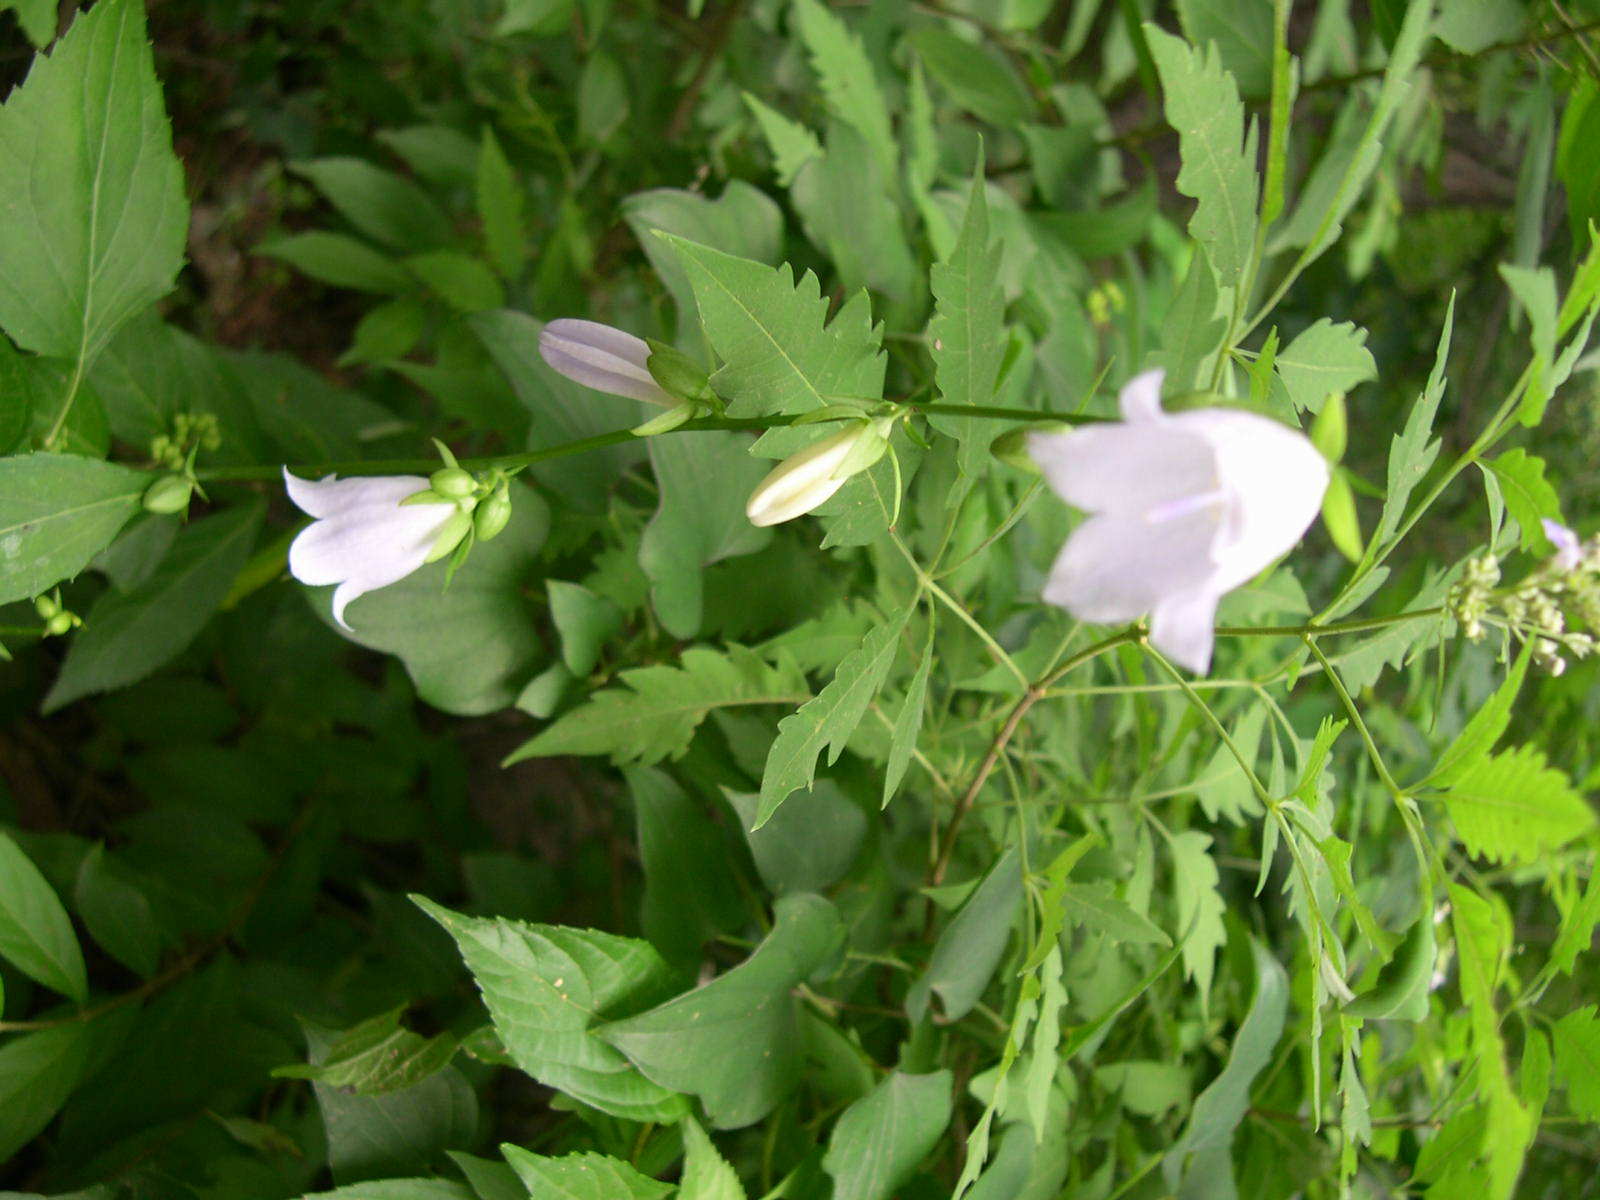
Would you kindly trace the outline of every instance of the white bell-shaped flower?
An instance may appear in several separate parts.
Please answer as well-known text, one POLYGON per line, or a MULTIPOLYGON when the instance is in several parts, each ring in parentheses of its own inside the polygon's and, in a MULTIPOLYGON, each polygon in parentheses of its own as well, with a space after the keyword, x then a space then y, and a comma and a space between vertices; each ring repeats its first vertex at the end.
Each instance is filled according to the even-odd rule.
POLYGON ((1029 437, 1029 449, 1054 491, 1092 515, 1072 533, 1053 566, 1043 596, 1086 622, 1117 623, 1150 614, 1150 642, 1182 666, 1203 674, 1211 662, 1216 607, 1222 595, 1246 582, 1296 544, 1317 514, 1331 474, 1324 458, 1305 436, 1272 420, 1246 412, 1216 408, 1166 414, 1160 406, 1161 370, 1138 375, 1120 392, 1121 421, 1029 437))
POLYGON ((448 522, 462 510, 452 502, 405 504, 400 502, 429 487, 429 480, 419 476, 326 477, 319 481, 303 480, 284 470, 285 486, 292 501, 315 520, 292 541, 288 557, 290 571, 298 581, 311 586, 338 585, 332 600, 332 614, 339 624, 349 630, 344 614, 349 604, 363 594, 396 583, 429 561, 448 522))
POLYGON ((649 369, 650 347, 643 339, 605 324, 579 319, 563 318, 548 322, 539 333, 539 351, 546 363, 559 373, 583 385, 602 392, 669 407, 680 403, 656 382, 649 369))

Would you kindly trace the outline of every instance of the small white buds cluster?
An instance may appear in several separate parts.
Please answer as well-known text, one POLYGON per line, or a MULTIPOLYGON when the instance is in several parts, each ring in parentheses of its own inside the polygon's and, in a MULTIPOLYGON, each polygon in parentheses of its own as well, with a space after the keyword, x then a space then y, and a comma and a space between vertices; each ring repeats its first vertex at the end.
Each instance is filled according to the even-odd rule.
POLYGON ((1532 662, 1555 677, 1567 670, 1567 656, 1584 659, 1596 650, 1595 631, 1600 631, 1600 536, 1583 541, 1573 530, 1548 519, 1543 522, 1543 531, 1556 550, 1552 556, 1513 587, 1500 588, 1501 574, 1498 560, 1490 553, 1469 560, 1460 579, 1452 589, 1446 605, 1469 640, 1481 640, 1490 624, 1505 627, 1518 641, 1531 642, 1532 662))
POLYGON ((751 523, 759 527, 775 525, 812 511, 830 499, 851 477, 870 468, 888 451, 893 419, 851 421, 845 429, 784 459, 758 484, 749 497, 745 511, 751 523))

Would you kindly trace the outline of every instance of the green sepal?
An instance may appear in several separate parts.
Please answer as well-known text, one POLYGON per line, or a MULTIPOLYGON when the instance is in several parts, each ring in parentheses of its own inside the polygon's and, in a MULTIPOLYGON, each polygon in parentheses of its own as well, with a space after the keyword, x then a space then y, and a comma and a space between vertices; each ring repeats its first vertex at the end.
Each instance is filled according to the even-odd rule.
POLYGON ((990 444, 991 453, 1000 461, 1030 474, 1040 474, 1040 469, 1027 450, 1027 437, 1034 430, 1026 427, 1019 427, 997 436, 990 444))
POLYGON ((709 394, 709 377, 703 367, 673 346, 653 339, 645 339, 651 351, 646 364, 651 375, 659 386, 671 395, 683 400, 704 400, 709 394))
POLYGON ((457 509, 446 518, 424 562, 431 563, 443 558, 458 546, 473 528, 473 518, 471 513, 457 509))
POLYGON ((793 426, 845 419, 863 419, 868 413, 863 405, 841 403, 830 405, 802 414, 794 419, 793 426))
POLYGON ((477 539, 483 541, 489 541, 504 530, 512 514, 512 504, 507 490, 503 485, 479 503, 473 513, 473 529, 477 539))
POLYGON ((888 439, 875 429, 865 428, 856 439, 849 452, 832 474, 834 479, 847 479, 868 469, 880 460, 889 447, 888 439))
POLYGON ((455 499, 440 495, 430 487, 421 490, 406 497, 400 502, 401 506, 424 504, 441 504, 445 503, 454 504, 455 499))
POLYGON ((1310 440, 1331 464, 1337 465, 1344 456, 1347 446, 1347 413, 1344 394, 1339 392, 1330 393, 1310 428, 1310 440))
POLYGON ((658 416, 631 429, 631 433, 639 437, 648 437, 668 432, 679 427, 695 416, 700 406, 697 402, 687 401, 658 416))
POLYGON ((430 439, 436 448, 441 458, 448 468, 459 468, 459 464, 451 449, 436 437, 430 439))
POLYGON ((1334 468, 1322 504, 1322 518, 1331 540, 1339 551, 1352 561, 1358 561, 1363 557, 1364 545, 1352 488, 1343 468, 1334 468))

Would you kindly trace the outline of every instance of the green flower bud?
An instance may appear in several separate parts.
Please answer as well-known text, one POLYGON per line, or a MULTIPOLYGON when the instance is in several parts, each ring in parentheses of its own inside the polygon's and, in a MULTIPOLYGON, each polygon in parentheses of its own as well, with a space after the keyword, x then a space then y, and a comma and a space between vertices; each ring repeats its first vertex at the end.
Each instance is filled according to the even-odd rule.
POLYGON ((142 504, 147 511, 158 514, 175 514, 187 508, 193 489, 193 480, 181 475, 167 475, 158 479, 147 488, 143 496, 142 504))
POLYGON ((36 612, 41 620, 47 621, 63 610, 57 595, 41 595, 35 598, 34 604, 36 612))
POLYGON ((651 352, 645 364, 651 376, 662 389, 674 397, 686 400, 699 399, 709 391, 709 378, 703 367, 674 347, 652 339, 646 339, 651 352))
POLYGON ((477 481, 471 473, 457 466, 452 466, 435 471, 429 478, 429 483, 433 492, 442 497, 457 499, 471 495, 477 489, 477 481))
POLYGON ((468 512, 457 510, 448 516, 441 527, 432 547, 424 561, 431 564, 451 553, 473 527, 473 516, 468 512))
POLYGON ((1033 431, 1026 427, 1022 427, 1005 432, 991 441, 990 451, 996 458, 1010 466, 1035 475, 1040 473, 1039 468, 1027 451, 1027 441, 1029 433, 1033 431))
POLYGON ((512 504, 508 493, 503 486, 481 502, 477 507, 473 515, 473 526, 478 539, 484 541, 490 540, 504 530, 511 516, 512 504))
POLYGON ((48 619, 45 626, 44 636, 62 636, 81 623, 74 613, 63 611, 59 611, 48 619))

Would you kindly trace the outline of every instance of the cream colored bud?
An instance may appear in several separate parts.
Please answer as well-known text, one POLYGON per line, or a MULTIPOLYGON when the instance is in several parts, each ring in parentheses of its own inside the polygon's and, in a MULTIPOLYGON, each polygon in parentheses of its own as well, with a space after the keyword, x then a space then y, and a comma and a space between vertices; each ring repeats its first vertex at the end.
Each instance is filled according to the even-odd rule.
POLYGON ((751 493, 746 510, 748 518, 757 527, 777 524, 812 511, 833 496, 850 476, 840 471, 852 457, 862 439, 881 437, 870 424, 860 422, 783 460, 751 493))

